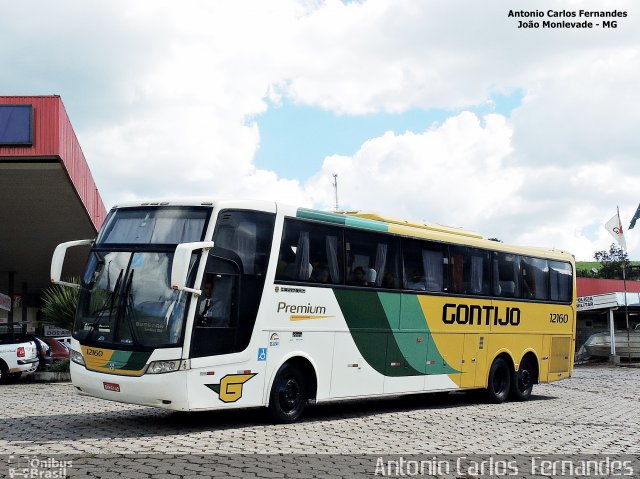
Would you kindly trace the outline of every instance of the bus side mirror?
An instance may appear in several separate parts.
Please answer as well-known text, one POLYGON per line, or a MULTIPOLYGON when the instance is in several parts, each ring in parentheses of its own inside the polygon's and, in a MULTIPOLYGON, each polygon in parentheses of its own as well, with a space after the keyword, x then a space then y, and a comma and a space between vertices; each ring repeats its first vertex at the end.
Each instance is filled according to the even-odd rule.
POLYGON ((65 282, 60 280, 65 256, 67 249, 71 247, 91 245, 94 241, 90 239, 72 241, 59 244, 55 249, 53 254, 50 272, 51 282, 54 284, 76 288, 80 288, 79 284, 65 282))
POLYGON ((199 295, 202 294, 200 290, 189 288, 186 285, 192 255, 194 251, 202 249, 203 251, 207 251, 215 245, 212 241, 205 241, 203 242, 197 242, 183 243, 178 245, 174 254, 171 272, 171 288, 177 290, 189 292, 199 295))

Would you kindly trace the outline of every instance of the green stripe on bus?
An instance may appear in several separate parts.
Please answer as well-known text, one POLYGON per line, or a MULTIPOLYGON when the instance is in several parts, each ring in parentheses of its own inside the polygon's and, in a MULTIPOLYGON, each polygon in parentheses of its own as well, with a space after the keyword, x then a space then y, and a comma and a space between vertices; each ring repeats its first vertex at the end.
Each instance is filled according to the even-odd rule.
POLYGON ((396 307, 392 303, 391 295, 381 298, 379 294, 375 292, 350 290, 334 290, 339 305, 357 347, 366 362, 379 373, 388 376, 411 376, 424 374, 408 363, 392 331, 389 314, 395 317, 399 312, 399 300, 396 307))
POLYGON ((355 290, 333 290, 336 298, 357 347, 366 362, 380 374, 396 377, 430 374, 450 374, 459 372, 442 357, 429 331, 427 323, 416 295, 355 290), (428 365, 427 361, 435 363, 428 365))
POLYGON ((297 217, 302 218, 315 220, 365 229, 384 232, 388 232, 388 227, 387 223, 375 220, 350 216, 346 215, 301 208, 297 209, 297 217))
POLYGON ((360 228, 377 231, 384 232, 388 232, 388 227, 387 223, 382 222, 374 220, 367 219, 347 216, 345 224, 347 226, 355 227, 360 228))
POLYGON ((113 364, 115 369, 124 370, 137 371, 143 369, 151 353, 145 352, 115 351, 114 352, 110 359, 109 363, 113 364))
POLYGON ((297 213, 297 217, 307 219, 317 220, 341 225, 344 225, 346 217, 345 215, 302 208, 298 208, 297 213))
POLYGON ((150 352, 133 352, 129 358, 127 362, 122 368, 124 370, 132 370, 136 371, 140 370, 144 368, 151 354, 150 352))

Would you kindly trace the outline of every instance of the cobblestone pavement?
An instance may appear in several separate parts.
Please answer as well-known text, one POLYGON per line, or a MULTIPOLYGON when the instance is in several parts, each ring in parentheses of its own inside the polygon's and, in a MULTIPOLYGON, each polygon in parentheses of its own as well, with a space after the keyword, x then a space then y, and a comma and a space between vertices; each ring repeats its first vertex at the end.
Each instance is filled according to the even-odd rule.
MULTIPOLYGON (((293 425, 272 425, 263 410, 245 410, 199 413, 174 413, 146 407, 120 404, 76 395, 71 384, 9 384, 0 387, 0 455, 72 458, 76 461, 67 473, 78 476, 117 477, 96 474, 96 462, 127 473, 129 477, 213 477, 210 459, 241 453, 246 467, 238 477, 279 477, 285 474, 262 466, 264 459, 276 457, 279 465, 289 460, 281 455, 299 454, 292 464, 317 464, 312 469, 324 478, 332 475, 320 466, 318 454, 351 456, 421 454, 453 455, 532 454, 627 454, 640 455, 638 432, 640 428, 640 369, 600 365, 575 369, 573 378, 555 383, 535 386, 532 399, 524 403, 485 404, 478 393, 453 393, 446 395, 421 395, 333 403, 309 408, 303 420, 293 425), (181 467, 171 466, 182 462, 161 460, 167 453, 183 459, 181 467), (184 454, 198 455, 199 460, 184 459, 184 454), (94 458, 92 465, 84 466, 87 458, 94 458)), ((294 467, 287 469, 289 477, 310 477, 308 473, 294 467)), ((221 476, 233 476, 232 468, 225 469, 218 463, 221 476)), ((0 476, 4 473, 5 460, 0 460, 0 476)))

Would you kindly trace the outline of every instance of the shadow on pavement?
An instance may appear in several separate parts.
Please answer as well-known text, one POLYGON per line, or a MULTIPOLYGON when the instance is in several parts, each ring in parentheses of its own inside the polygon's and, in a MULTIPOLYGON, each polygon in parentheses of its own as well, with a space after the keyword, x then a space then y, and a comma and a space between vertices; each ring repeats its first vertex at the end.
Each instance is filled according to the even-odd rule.
MULTIPOLYGON (((78 411, 67 414, 60 414, 3 419, 3 430, 20 430, 20 436, 30 442, 37 444, 69 440, 70 436, 75 440, 107 438, 111 439, 164 436, 261 426, 266 428, 281 427, 272 423, 264 408, 234 409, 223 411, 191 412, 174 412, 142 407, 134 410, 113 410, 96 413, 78 411)), ((347 400, 309 406, 300 422, 337 421, 354 418, 401 412, 440 409, 461 408, 486 403, 483 394, 477 391, 446 393, 426 393, 370 399, 347 400)), ((551 396, 532 395, 531 401, 543 401, 555 398, 551 396)), ((486 407, 497 407, 487 403, 486 407)))

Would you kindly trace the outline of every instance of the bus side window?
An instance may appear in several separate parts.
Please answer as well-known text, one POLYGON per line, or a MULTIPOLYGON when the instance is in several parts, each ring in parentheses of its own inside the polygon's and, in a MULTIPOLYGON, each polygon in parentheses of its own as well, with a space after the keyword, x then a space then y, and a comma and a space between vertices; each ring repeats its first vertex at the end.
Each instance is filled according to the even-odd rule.
POLYGON ((424 241, 404 239, 402 242, 402 246, 404 266, 404 279, 403 284, 405 289, 424 291, 441 292, 445 290, 445 281, 444 268, 447 258, 447 247, 441 244, 424 241))
POLYGON ((325 284, 340 284, 342 280, 342 232, 341 228, 328 225, 320 225, 310 222, 286 218, 276 272, 276 280, 289 281, 296 281, 325 284))
POLYGON ((394 236, 351 230, 345 230, 345 241, 347 257, 347 284, 355 286, 361 286, 390 289, 396 289, 400 287, 399 276, 399 257, 398 253, 399 245, 399 240, 394 236))
POLYGON ((571 300, 572 294, 572 276, 571 265, 567 263, 555 261, 549 261, 550 279, 550 299, 553 301, 567 302, 571 300))
POLYGON ((499 296, 513 298, 520 298, 520 256, 507 253, 497 253, 494 258, 493 270, 494 274, 494 293, 499 296))
POLYGON ((491 270, 488 251, 466 247, 451 247, 451 269, 453 293, 469 294, 476 295, 489 295, 491 290, 490 285, 491 270))
POLYGON ((523 294, 525 299, 530 299, 549 300, 549 270, 547 260, 543 259, 527 257, 522 257, 523 294))
MULTIPOLYGON (((196 318, 192 341, 191 357, 211 356, 243 351, 250 342, 264 286, 266 265, 265 261, 271 249, 275 219, 275 214, 244 210, 223 210, 219 214, 213 238, 214 247, 210 252, 205 270, 204 289, 207 279, 212 280, 211 311, 210 318, 199 323, 196 318)), ((200 313, 202 298, 198 306, 200 313)))

